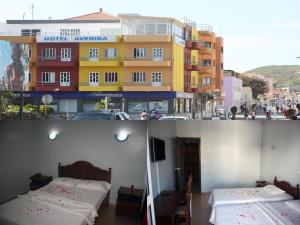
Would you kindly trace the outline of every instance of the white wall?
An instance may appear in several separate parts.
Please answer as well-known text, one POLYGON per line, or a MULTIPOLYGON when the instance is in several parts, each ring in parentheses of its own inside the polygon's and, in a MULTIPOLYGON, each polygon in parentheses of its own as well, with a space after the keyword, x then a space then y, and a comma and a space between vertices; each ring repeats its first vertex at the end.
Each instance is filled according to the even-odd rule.
MULTIPOLYGON (((81 36, 82 35, 94 35, 99 34, 99 33, 102 29, 106 30, 107 29, 121 29, 121 25, 118 21, 117 23, 60 23, 30 24, 7 24, 7 26, 5 26, 5 32, 10 34, 13 35, 21 35, 21 30, 24 29, 40 29, 43 36, 44 35, 54 35, 59 36, 60 34, 60 29, 80 29, 81 36)), ((110 34, 109 32, 107 35, 110 34)), ((1 29, 0 32, 1 34, 1 29)))
POLYGON ((261 165, 261 178, 266 180, 272 182, 275 176, 277 176, 279 180, 285 180, 289 182, 293 185, 300 184, 300 123, 296 121, 273 121, 270 123, 264 123, 262 135, 262 142, 261 165))
POLYGON ((123 122, 115 121, 79 121, 75 122, 65 121, 49 121, 41 123, 37 122, 34 123, 34 132, 33 134, 37 159, 36 160, 38 171, 51 176, 57 177, 57 168, 59 161, 63 164, 69 164, 79 160, 85 160, 90 162, 95 165, 104 169, 112 168, 112 179, 111 202, 115 203, 117 196, 117 191, 121 185, 128 186, 134 185, 139 188, 145 188, 146 162, 146 131, 147 127, 145 123, 138 121, 123 122), (130 135, 129 139, 125 142, 121 143, 115 140, 114 134, 123 129, 128 131, 130 135), (53 142, 48 139, 48 132, 53 129, 61 132, 53 142))
POLYGON ((12 198, 21 193, 23 193, 29 190, 30 181, 29 177, 36 173, 35 166, 35 157, 31 139, 32 125, 30 121, 0 121, 0 202, 2 202, 12 198))
POLYGON ((260 162, 262 125, 261 121, 189 121, 176 121, 177 135, 179 137, 194 137, 201 138, 201 174, 202 178, 201 186, 202 192, 209 192, 213 189, 216 188, 253 187, 260 176, 260 162))
POLYGON ((175 175, 174 171, 175 165, 175 147, 176 129, 176 125, 175 121, 150 121, 149 124, 149 137, 155 137, 161 139, 165 141, 166 153, 166 160, 153 163, 151 161, 151 169, 152 181, 153 193, 154 199, 161 191, 168 190, 174 190, 175 186, 175 175))

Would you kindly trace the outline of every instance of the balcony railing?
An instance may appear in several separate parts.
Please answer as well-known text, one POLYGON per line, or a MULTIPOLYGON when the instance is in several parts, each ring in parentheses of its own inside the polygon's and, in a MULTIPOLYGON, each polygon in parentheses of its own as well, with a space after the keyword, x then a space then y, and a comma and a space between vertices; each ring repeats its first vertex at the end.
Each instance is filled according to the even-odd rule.
POLYGON ((197 29, 198 31, 207 32, 213 32, 212 26, 208 24, 197 24, 197 29))

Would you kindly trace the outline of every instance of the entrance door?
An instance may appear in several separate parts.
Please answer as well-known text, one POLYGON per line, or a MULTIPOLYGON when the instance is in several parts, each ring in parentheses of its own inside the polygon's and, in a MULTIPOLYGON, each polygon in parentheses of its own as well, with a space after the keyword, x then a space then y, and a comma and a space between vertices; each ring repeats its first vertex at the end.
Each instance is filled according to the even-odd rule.
POLYGON ((183 189, 187 181, 190 174, 194 175, 193 176, 193 190, 201 193, 201 168, 200 161, 201 163, 200 155, 201 157, 200 150, 200 138, 177 138, 176 145, 176 169, 175 167, 176 173, 176 189, 179 190, 183 189))

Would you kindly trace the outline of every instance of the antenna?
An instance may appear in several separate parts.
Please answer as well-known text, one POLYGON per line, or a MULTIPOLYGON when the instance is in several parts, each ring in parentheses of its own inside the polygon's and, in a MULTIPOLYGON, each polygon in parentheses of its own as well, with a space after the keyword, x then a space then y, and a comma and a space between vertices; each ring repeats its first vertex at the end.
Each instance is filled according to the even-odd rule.
POLYGON ((31 4, 30 6, 32 17, 32 21, 34 17, 34 11, 35 7, 34 4, 31 4))
POLYGON ((23 20, 25 20, 25 17, 26 13, 24 11, 23 16, 23 20))

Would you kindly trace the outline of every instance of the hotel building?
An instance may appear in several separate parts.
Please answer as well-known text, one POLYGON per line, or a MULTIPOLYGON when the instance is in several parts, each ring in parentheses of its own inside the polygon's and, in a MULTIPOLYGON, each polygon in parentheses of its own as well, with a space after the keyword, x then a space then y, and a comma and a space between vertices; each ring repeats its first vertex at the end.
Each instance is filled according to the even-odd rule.
POLYGON ((101 8, 99 12, 72 18, 61 20, 9 20, 1 26, 0 39, 12 42, 29 44, 29 79, 28 90, 25 95, 32 103, 39 104, 41 96, 46 93, 52 94, 54 98, 53 106, 60 112, 67 112, 73 113, 95 109, 96 102, 102 98, 109 97, 113 107, 126 111, 137 118, 143 110, 151 111, 154 107, 162 114, 179 114, 194 117, 201 117, 201 110, 211 110, 223 101, 223 39, 215 36, 210 27, 200 27, 171 18, 142 16, 135 14, 122 14, 115 16, 104 13, 101 8))

